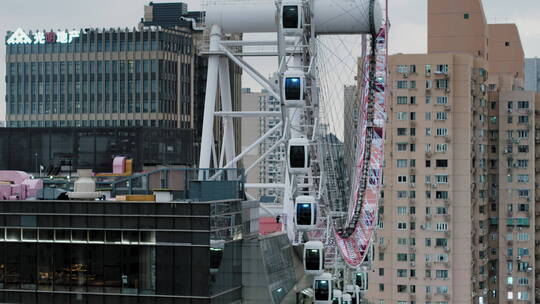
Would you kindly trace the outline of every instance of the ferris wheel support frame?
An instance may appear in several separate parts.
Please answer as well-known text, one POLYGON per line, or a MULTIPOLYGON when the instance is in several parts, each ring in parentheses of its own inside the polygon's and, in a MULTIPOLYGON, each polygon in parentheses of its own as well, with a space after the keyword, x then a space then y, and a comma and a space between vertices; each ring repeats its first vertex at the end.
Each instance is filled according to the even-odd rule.
MULTIPOLYGON (((215 167, 234 168, 238 162, 257 146, 280 129, 282 137, 247 170, 251 170, 282 144, 290 140, 287 146, 291 145, 292 139, 301 139, 307 142, 305 149, 311 149, 316 161, 306 173, 292 172, 287 157, 284 166, 283 180, 278 183, 247 183, 244 188, 271 188, 283 190, 283 216, 284 228, 293 244, 302 243, 303 231, 296 229, 293 217, 295 213, 294 198, 300 195, 311 195, 320 199, 323 188, 325 170, 321 165, 322 160, 320 145, 318 79, 316 64, 317 52, 316 43, 318 34, 361 33, 370 33, 375 40, 375 30, 382 18, 376 8, 377 0, 343 0, 339 3, 328 0, 282 0, 299 3, 303 13, 302 35, 286 33, 281 29, 281 0, 272 5, 277 7, 274 18, 268 18, 272 13, 261 9, 257 4, 221 6, 208 10, 207 20, 219 20, 210 23, 210 41, 209 50, 205 53, 209 56, 199 168, 211 168, 211 158, 215 167), (233 62, 264 88, 281 104, 281 111, 272 113, 266 111, 238 112, 233 111, 230 88, 229 61, 233 62), (282 116, 279 123, 236 155, 233 118, 259 117, 282 116), (302 73, 305 80, 305 105, 301 106, 286 104, 284 84, 285 72, 302 73), (244 56, 277 56, 278 60, 278 85, 274 84, 243 59, 244 56), (254 31, 264 31, 270 28, 278 34, 277 41, 264 41, 222 40, 224 32, 235 34, 237 30, 249 32, 249 25, 254 25, 254 31), (369 16, 363 16, 363 20, 358 22, 350 12, 343 16, 344 8, 339 5, 361 4, 365 6, 369 2, 369 9, 364 7, 369 16), (216 117, 221 118, 223 131, 222 143, 219 159, 215 150, 214 127, 216 117), (253 52, 233 51, 232 47, 257 46, 275 46, 278 52, 253 52), (221 109, 216 108, 219 93, 221 109), (238 14, 234 16, 223 13, 223 11, 238 14), (320 33, 316 32, 318 27, 324 30, 320 33), (352 22, 354 26, 348 27, 347 22, 352 22), (259 13, 265 18, 255 18, 259 13), (242 24, 242 18, 246 20, 247 24, 242 24), (242 10, 253 14, 243 14, 242 10), (334 13, 333 19, 327 19, 334 13), (301 180, 308 179, 307 183, 301 180)), ((331 237, 330 226, 335 227, 330 214, 322 215, 326 217, 324 232, 317 232, 320 238, 327 243, 331 237)), ((346 245, 352 245, 358 253, 366 244, 366 238, 356 240, 346 241, 346 245)), ((366 209, 360 205, 361 212, 356 207, 353 214, 349 214, 348 224, 352 218, 356 222, 366 209)), ((371 112, 373 106, 373 88, 371 88, 368 108, 371 112)), ((363 168, 373 165, 367 160, 363 168)), ((362 174, 366 176, 372 172, 363 170, 362 174)), ((220 177, 219 172, 211 178, 216 179, 220 177)), ((365 143, 372 143, 371 135, 365 143)), ((364 177, 361 188, 367 183, 364 177)), ((342 257, 345 254, 340 245, 342 257)))

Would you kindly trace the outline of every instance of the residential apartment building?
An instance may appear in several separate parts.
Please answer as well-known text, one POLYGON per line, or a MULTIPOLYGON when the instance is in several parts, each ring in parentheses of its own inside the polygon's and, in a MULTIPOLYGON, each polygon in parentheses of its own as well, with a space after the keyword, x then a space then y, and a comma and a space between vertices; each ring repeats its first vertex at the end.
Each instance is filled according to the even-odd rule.
MULTIPOLYGON (((281 112, 280 103, 264 89, 260 92, 254 92, 247 88, 242 91, 242 111, 247 112, 276 112, 275 116, 269 115, 265 115, 257 117, 243 118, 242 125, 242 151, 246 150, 250 145, 279 123, 281 117, 280 110, 281 112)), ((248 173, 246 183, 260 183, 264 184, 273 183, 282 183, 281 177, 285 158, 285 149, 284 144, 280 145, 276 148, 257 164, 253 164, 275 145, 282 137, 281 131, 277 131, 266 139, 255 149, 248 153, 244 159, 244 168, 249 168, 254 165, 248 173)), ((279 200, 282 196, 282 189, 277 189, 248 188, 247 192, 255 198, 258 199, 263 196, 268 196, 273 197, 279 200)))
POLYGON ((386 136, 384 182, 373 266, 367 298, 374 303, 526 303, 535 301, 535 200, 536 196, 535 145, 535 111, 539 98, 536 92, 523 91, 523 51, 517 28, 514 24, 487 24, 481 2, 477 0, 428 0, 428 54, 398 54, 389 57, 389 120, 386 136))
POLYGON ((525 90, 529 91, 533 91, 540 92, 540 58, 526 58, 525 61, 525 90))

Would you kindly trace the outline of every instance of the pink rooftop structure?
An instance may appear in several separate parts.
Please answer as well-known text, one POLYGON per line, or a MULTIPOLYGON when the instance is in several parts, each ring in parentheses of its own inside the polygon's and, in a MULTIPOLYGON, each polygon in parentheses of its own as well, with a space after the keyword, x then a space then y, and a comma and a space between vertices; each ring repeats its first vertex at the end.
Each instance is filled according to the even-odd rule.
POLYGON ((22 171, 0 170, 0 200, 23 200, 28 198, 37 196, 37 191, 43 188, 43 181, 40 179, 32 179, 30 175, 22 171))

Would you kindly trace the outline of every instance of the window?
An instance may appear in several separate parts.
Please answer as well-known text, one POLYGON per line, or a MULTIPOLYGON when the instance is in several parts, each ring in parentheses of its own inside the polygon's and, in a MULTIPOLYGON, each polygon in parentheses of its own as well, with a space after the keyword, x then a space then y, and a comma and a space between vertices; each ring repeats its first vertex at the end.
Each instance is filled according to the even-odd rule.
POLYGON ((407 129, 405 128, 397 128, 397 135, 400 136, 406 136, 407 134, 407 129))
POLYGON ((406 168, 408 163, 408 160, 406 159, 398 159, 397 162, 397 167, 400 168, 406 168))
POLYGON ((523 124, 528 123, 529 121, 529 117, 525 115, 522 115, 518 116, 518 123, 523 124))
POLYGON ((521 183, 525 183, 529 182, 529 175, 527 174, 520 174, 518 175, 518 179, 517 181, 521 183))
POLYGON ((407 176, 403 175, 399 175, 401 176, 398 176, 398 183, 406 183, 407 181, 407 176))
POLYGON ((431 96, 425 96, 425 102, 426 104, 430 104, 431 102, 431 96))
POLYGON ((437 99, 437 104, 444 104, 442 105, 448 104, 448 97, 446 96, 438 96, 437 99))
POLYGON ((469 13, 465 13, 464 15, 464 19, 469 19, 470 17, 469 13))
POLYGON ((529 134, 529 131, 527 130, 519 130, 517 131, 518 135, 518 138, 523 139, 524 139, 528 138, 529 134))
POLYGON ((529 151, 529 146, 527 145, 519 145, 518 148, 518 152, 521 153, 528 153, 529 151))
POLYGON ((407 198, 407 191, 398 191, 397 193, 397 197, 398 199, 402 199, 407 198))
POLYGON ((403 253, 398 253, 397 256, 397 261, 401 262, 405 262, 409 259, 407 259, 407 254, 403 253))
POLYGON ((384 268, 379 268, 379 276, 384 276, 384 268))
POLYGON ((529 285, 529 279, 526 277, 521 277, 517 278, 518 285, 529 285))
POLYGON ((425 167, 427 168, 431 167, 431 160, 426 160, 425 163, 425 167))
POLYGON ((448 270, 436 270, 436 278, 441 278, 445 279, 448 278, 448 270))
POLYGON ((446 247, 448 244, 447 239, 445 238, 436 238, 436 246, 439 247, 446 247))
POLYGON ((447 231, 448 229, 448 223, 444 222, 440 222, 436 224, 436 230, 439 231, 447 231))
POLYGON ((529 300, 529 292, 525 291, 518 291, 517 294, 517 299, 520 300, 529 300))
POLYGON ((398 238, 398 245, 407 245, 407 239, 405 238, 398 238))
POLYGON ((437 286, 437 294, 447 294, 448 292, 448 287, 446 286, 437 286))
POLYGON ((528 109, 529 107, 529 101, 518 101, 518 109, 528 109))
POLYGON ((416 128, 410 128, 410 136, 416 136, 416 128))
POLYGON ((441 73, 447 73, 448 71, 448 65, 446 64, 440 64, 436 66, 436 72, 441 73))
POLYGON ((528 160, 520 159, 517 162, 517 166, 521 168, 525 168, 528 167, 528 160))
POLYGON ((410 104, 416 104, 416 96, 411 96, 410 99, 410 104))
POLYGON ((517 238, 518 241, 528 241, 529 239, 529 234, 527 233, 518 233, 517 238))
POLYGON ((384 291, 384 284, 379 284, 379 291, 382 292, 384 291))
POLYGON ((397 229, 400 230, 406 230, 407 228, 407 223, 405 222, 398 222, 397 225, 397 229))
POLYGON ((436 181, 437 183, 442 184, 447 184, 448 182, 448 175, 435 175, 436 181))
POLYGON ((431 128, 426 128, 425 131, 425 136, 431 136, 431 128))
POLYGON ((518 189, 518 196, 521 197, 529 197, 529 190, 527 189, 518 189))
POLYGON ((397 120, 407 120, 409 115, 407 112, 398 112, 397 115, 397 120))
POLYGON ((397 104, 407 104, 407 100, 408 100, 407 96, 398 96, 397 99, 397 104))
POLYGON ((447 152, 448 150, 448 144, 444 143, 445 144, 437 144, 436 147, 436 152, 447 152))
POLYGON ((416 89, 416 81, 412 80, 414 81, 410 81, 410 85, 409 86, 410 89, 416 89))
POLYGON ((447 89, 448 87, 448 80, 446 79, 437 79, 436 82, 436 88, 439 89, 447 89))
POLYGON ((425 112, 425 120, 427 121, 431 120, 431 112, 425 112))
POLYGON ((397 269, 397 277, 399 277, 403 278, 407 277, 407 270, 405 269, 397 269))
POLYGON ((436 191, 436 199, 448 199, 448 191, 436 191))
POLYGON ((406 293, 407 291, 407 285, 397 285, 397 292, 400 293, 406 293))
POLYGON ((437 112, 436 115, 436 120, 447 120, 448 118, 448 113, 446 112, 437 112))
POLYGON ((446 128, 437 128, 436 131, 436 135, 439 136, 447 136, 448 134, 448 129, 446 128))
POLYGON ((507 130, 506 133, 507 133, 507 137, 508 139, 512 139, 513 135, 513 130, 507 130))
POLYGON ((407 148, 408 144, 406 143, 398 143, 397 146, 397 150, 398 152, 402 152, 407 151, 407 148))
POLYGON ((432 243, 431 240, 432 242, 431 238, 426 238, 425 241, 425 247, 431 247, 432 243))
POLYGON ((436 257, 436 261, 439 262, 447 262, 448 260, 448 254, 437 254, 436 257))
POLYGON ((409 66, 407 65, 398 65, 397 68, 397 73, 399 73, 404 74, 409 72, 409 66))
POLYGON ((416 120, 416 112, 411 112, 410 115, 410 120, 416 120))
POLYGON ((407 89, 408 87, 408 82, 406 81, 397 81, 397 88, 400 89, 407 89))
POLYGON ((436 167, 439 168, 447 168, 448 166, 448 160, 446 159, 437 159, 436 162, 436 167))
POLYGON ((437 207, 437 214, 439 215, 443 215, 448 214, 448 211, 447 207, 437 207))
POLYGON ((529 256, 529 248, 518 248, 518 256, 529 256))
POLYGON ((431 65, 427 64, 425 66, 425 71, 426 75, 429 75, 431 72, 431 65))

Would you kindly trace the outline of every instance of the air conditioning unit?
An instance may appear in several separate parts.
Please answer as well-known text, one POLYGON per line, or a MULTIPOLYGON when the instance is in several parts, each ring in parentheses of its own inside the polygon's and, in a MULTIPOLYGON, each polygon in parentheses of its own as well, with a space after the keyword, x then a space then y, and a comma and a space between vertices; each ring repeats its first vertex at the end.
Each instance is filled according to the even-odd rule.
POLYGON ((439 185, 437 183, 433 183, 431 186, 434 188, 435 188, 439 185))
POLYGON ((444 250, 446 252, 450 252, 450 248, 449 247, 445 247, 444 250))
POLYGON ((516 260, 520 261, 521 259, 522 261, 522 256, 516 256, 516 260))

